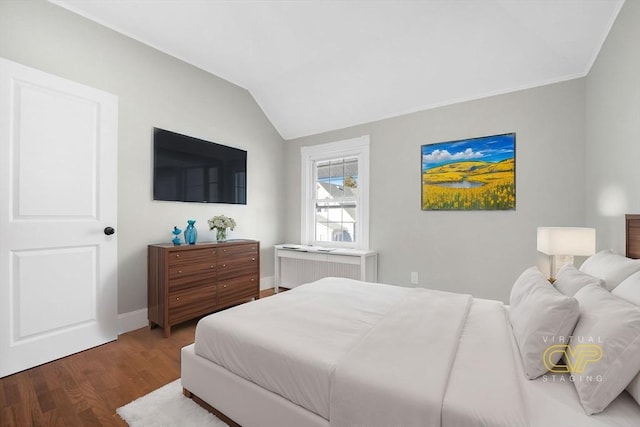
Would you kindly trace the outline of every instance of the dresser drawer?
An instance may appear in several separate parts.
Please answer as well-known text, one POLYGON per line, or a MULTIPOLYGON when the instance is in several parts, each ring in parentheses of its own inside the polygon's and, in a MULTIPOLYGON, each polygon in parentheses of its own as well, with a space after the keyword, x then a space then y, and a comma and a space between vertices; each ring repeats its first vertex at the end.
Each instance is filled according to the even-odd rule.
POLYGON ((217 292, 215 283, 204 286, 196 286, 169 293, 168 298, 169 323, 174 324, 186 320, 214 311, 216 306, 217 292))
POLYGON ((199 262, 189 263, 183 263, 176 265, 170 265, 169 270, 168 268, 169 280, 174 279, 195 274, 202 274, 208 272, 216 272, 216 263, 215 259, 211 260, 200 260, 199 262))
POLYGON ((255 256, 247 255, 245 256, 238 256, 230 259, 226 259, 223 261, 219 261, 216 265, 216 270, 218 281, 225 280, 233 277, 256 274, 258 271, 258 258, 255 256))
POLYGON ((258 298, 259 291, 258 276, 257 275, 248 275, 237 277, 219 282, 217 290, 217 303, 218 307, 223 307, 243 302, 252 298, 258 298))
POLYGON ((199 264, 209 262, 215 262, 219 248, 200 248, 202 249, 180 250, 174 250, 169 252, 167 256, 169 268, 192 264, 199 264))
POLYGON ((219 248, 219 256, 226 259, 230 257, 249 255, 257 256, 258 252, 258 245, 254 243, 255 244, 245 244, 219 248))
POLYGON ((216 284, 216 280, 215 276, 211 277, 189 276, 186 276, 175 279, 168 281, 168 295, 185 290, 189 288, 198 287, 207 287, 216 284))

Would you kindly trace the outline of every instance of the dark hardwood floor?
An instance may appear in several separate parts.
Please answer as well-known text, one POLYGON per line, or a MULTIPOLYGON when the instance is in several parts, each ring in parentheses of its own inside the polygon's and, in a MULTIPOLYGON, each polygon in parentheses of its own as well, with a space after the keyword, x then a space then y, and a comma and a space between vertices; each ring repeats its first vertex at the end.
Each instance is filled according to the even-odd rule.
POLYGON ((120 335, 119 340, 0 379, 0 427, 16 426, 127 426, 115 412, 117 408, 180 377, 180 349, 194 341, 196 320, 173 327, 170 338, 164 338, 162 328, 144 328, 120 335))
MULTIPOLYGON (((174 326, 170 338, 164 338, 163 328, 143 328, 120 335, 117 341, 94 348, 0 379, 0 427, 57 426, 65 427, 76 426, 127 426, 116 413, 116 409, 180 377, 180 348, 193 343, 198 319, 174 326)), ((260 291, 260 298, 273 295, 273 288, 260 291)))

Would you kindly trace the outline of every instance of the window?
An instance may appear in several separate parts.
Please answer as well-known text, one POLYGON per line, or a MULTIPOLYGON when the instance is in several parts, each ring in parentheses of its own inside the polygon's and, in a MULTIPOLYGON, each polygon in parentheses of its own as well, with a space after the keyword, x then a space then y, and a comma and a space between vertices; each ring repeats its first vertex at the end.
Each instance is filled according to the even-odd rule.
POLYGON ((369 136, 301 148, 302 162, 302 243, 327 246, 368 249, 368 194, 369 136))

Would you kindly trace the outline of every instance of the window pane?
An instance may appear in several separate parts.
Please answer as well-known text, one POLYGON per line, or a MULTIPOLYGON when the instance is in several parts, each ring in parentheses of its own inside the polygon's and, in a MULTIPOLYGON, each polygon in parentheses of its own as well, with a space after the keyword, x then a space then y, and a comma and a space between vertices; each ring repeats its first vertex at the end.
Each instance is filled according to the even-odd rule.
POLYGON ((332 161, 330 164, 330 191, 332 198, 340 198, 344 197, 344 161, 345 160, 341 159, 336 161, 332 161))
POLYGON ((331 234, 328 225, 329 208, 324 205, 317 204, 315 211, 316 211, 315 218, 315 240, 325 242, 330 241, 331 234))
POLYGON ((329 161, 325 161, 316 163, 316 174, 315 199, 340 199, 346 197, 357 197, 358 177, 358 162, 356 158, 345 159, 342 158, 329 161))
POLYGON ((324 202, 320 201, 315 203, 315 240, 322 242, 351 242, 355 241, 355 222, 357 206, 356 202, 324 202))
POLYGON ((341 223, 329 223, 329 228, 331 229, 332 233, 331 237, 331 241, 346 242, 350 242, 354 241, 353 230, 353 224, 341 223))
POLYGON ((344 168, 344 197, 357 197, 358 179, 358 164, 357 159, 350 159, 345 161, 344 168))
POLYGON ((316 194, 315 199, 331 199, 330 190, 328 183, 316 182, 316 186, 315 188, 316 194))
POLYGON ((330 176, 330 162, 318 162, 316 165, 316 184, 315 186, 316 192, 315 199, 331 199, 330 176))

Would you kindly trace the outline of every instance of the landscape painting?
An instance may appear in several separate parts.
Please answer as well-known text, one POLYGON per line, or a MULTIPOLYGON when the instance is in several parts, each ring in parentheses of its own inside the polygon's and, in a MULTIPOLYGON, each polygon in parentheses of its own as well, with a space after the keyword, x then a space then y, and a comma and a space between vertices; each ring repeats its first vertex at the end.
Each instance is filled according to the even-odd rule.
POLYGON ((515 133, 498 135, 423 145, 421 149, 422 161, 422 210, 514 210, 516 205, 515 182, 515 133))

